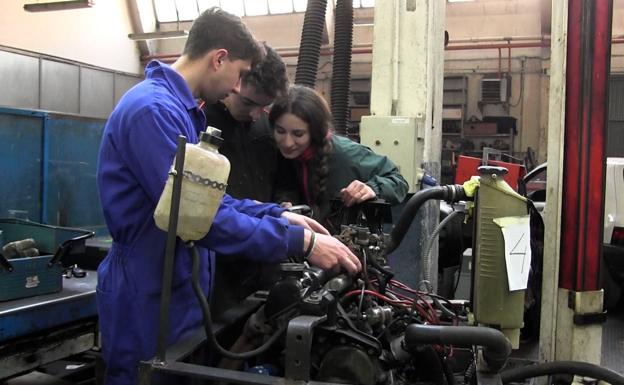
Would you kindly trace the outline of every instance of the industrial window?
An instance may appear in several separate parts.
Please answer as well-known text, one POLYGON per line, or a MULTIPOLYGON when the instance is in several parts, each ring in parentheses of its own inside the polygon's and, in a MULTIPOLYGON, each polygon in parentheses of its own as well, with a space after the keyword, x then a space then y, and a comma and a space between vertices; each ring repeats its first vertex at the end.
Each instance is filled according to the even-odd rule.
POLYGON ((375 0, 353 0, 353 7, 355 8, 359 8, 374 7, 375 3, 375 0))
MULTIPOLYGON (((153 0, 158 23, 169 22, 193 21, 202 11, 214 6, 218 6, 231 13, 241 16, 253 16, 279 14, 283 14, 297 12, 305 12, 307 5, 307 0, 153 0)), ((354 8, 360 8, 373 7, 376 0, 353 0, 353 4, 354 8)))
POLYGON ((217 6, 229 12, 239 16, 253 16, 299 12, 305 12, 307 5, 307 0, 153 0, 156 13, 157 22, 173 22, 192 21, 202 12, 210 7, 217 6))

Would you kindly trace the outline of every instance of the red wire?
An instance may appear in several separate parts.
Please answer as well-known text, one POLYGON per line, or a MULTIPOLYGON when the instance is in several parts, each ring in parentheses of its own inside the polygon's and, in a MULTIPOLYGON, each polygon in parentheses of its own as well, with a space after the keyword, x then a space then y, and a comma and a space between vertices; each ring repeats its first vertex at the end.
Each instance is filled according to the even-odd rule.
MULTIPOLYGON (((387 291, 396 296, 403 299, 407 300, 411 300, 414 306, 418 312, 424 319, 433 324, 439 324, 439 317, 437 316, 437 312, 433 308, 430 303, 422 298, 422 295, 428 295, 428 293, 415 290, 399 281, 395 280, 390 280, 388 283, 389 285, 413 294, 417 296, 418 300, 419 300, 426 304, 430 312, 424 311, 426 310, 411 298, 407 296, 392 290, 388 289, 387 291)), ((454 353, 453 345, 449 345, 449 351, 448 356, 452 357, 454 353)), ((370 282, 377 284, 377 280, 374 279, 370 282)), ((457 319, 452 321, 456 324, 457 319)))
MULTIPOLYGON (((438 323, 434 317, 426 310, 422 306, 417 303, 411 298, 400 293, 395 292, 391 290, 386 290, 390 293, 408 302, 419 314, 422 317, 430 323, 434 324, 438 323)), ((376 280, 372 280, 371 283, 373 284, 377 284, 376 280)))
MULTIPOLYGON (((434 324, 439 324, 439 318, 435 310, 428 301, 424 300, 418 291, 412 290, 412 289, 397 281, 390 281, 390 285, 398 288, 398 289, 407 291, 413 294, 425 305, 428 310, 429 314, 432 316, 427 318, 430 322, 434 324)), ((400 294, 394 292, 390 290, 389 291, 395 294, 400 294)))
MULTIPOLYGON (((412 304, 408 301, 396 301, 389 298, 383 295, 371 290, 363 290, 364 294, 366 294, 371 295, 384 301, 385 302, 396 305, 407 306, 411 305, 412 304)), ((362 292, 362 290, 352 290, 354 291, 347 292, 344 296, 344 298, 346 298, 355 295, 360 295, 362 292)))

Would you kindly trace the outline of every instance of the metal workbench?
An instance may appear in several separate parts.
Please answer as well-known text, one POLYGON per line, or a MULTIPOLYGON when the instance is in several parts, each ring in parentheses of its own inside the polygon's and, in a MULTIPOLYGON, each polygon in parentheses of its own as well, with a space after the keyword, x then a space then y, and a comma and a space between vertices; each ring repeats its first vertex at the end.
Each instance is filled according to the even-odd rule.
POLYGON ((89 350, 97 344, 97 314, 95 293, 98 274, 94 271, 88 271, 86 277, 63 279, 63 288, 60 292, 0 303, 0 380, 35 368, 41 365, 89 350))

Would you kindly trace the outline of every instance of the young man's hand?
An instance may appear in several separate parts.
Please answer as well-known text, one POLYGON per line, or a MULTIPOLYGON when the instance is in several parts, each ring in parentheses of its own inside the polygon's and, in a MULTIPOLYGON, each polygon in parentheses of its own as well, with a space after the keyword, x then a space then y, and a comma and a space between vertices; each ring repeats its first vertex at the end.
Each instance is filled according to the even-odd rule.
POLYGON ((297 225, 301 226, 317 233, 329 235, 329 231, 319 223, 315 220, 306 216, 287 211, 284 211, 281 216, 287 219, 290 224, 297 225))
POLYGON ((358 180, 353 180, 347 187, 342 189, 340 192, 343 203, 344 202, 345 206, 350 207, 355 204, 363 202, 367 200, 372 199, 376 197, 376 195, 372 188, 366 184, 358 180))
MULTIPOLYGON (((326 270, 336 270, 345 269, 349 274, 353 275, 361 271, 362 266, 360 260, 352 252, 348 247, 332 236, 321 234, 316 234, 314 246, 308 260, 311 264, 326 270)), ((305 233, 304 250, 309 246, 310 235, 307 230, 305 233)))

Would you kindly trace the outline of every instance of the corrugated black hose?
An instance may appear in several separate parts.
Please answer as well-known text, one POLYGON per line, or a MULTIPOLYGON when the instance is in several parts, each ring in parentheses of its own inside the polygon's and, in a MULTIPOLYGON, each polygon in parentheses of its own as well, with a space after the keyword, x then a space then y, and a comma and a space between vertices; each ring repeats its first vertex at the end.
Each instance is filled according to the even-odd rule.
POLYGON ((295 78, 295 84, 306 86, 311 88, 315 88, 322 39, 325 22, 325 17, 327 0, 308 0, 300 42, 299 53, 295 78))
POLYGON ((353 4, 352 0, 337 0, 335 11, 334 44, 334 48, 331 91, 331 107, 333 118, 334 128, 338 134, 348 135, 348 121, 349 113, 348 109, 350 88, 351 72, 352 45, 353 25, 353 4))

